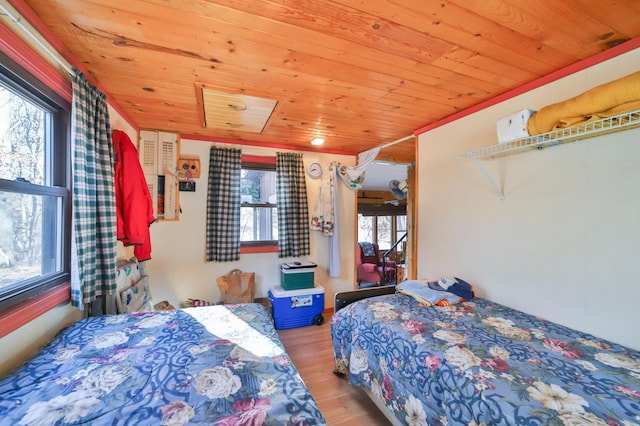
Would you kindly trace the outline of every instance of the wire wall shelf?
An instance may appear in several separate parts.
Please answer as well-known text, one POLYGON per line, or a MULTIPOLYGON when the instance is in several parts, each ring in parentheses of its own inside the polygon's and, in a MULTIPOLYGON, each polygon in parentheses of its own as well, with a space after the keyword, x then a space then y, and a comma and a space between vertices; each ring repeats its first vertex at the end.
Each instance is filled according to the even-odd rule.
POLYGON ((588 122, 575 126, 561 129, 521 139, 468 151, 459 155, 464 158, 474 160, 489 160, 500 157, 532 150, 539 150, 551 146, 580 140, 588 138, 630 129, 640 127, 640 110, 635 110, 610 117, 588 122))

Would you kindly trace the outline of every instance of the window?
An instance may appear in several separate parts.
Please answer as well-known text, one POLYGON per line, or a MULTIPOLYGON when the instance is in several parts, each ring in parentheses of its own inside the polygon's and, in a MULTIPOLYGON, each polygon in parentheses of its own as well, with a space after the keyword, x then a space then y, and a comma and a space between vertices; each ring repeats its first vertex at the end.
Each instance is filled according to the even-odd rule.
POLYGON ((374 229, 375 216, 365 216, 361 214, 358 214, 358 242, 377 242, 373 237, 375 228, 374 229))
POLYGON ((278 233, 276 181, 275 158, 265 157, 243 156, 241 176, 241 223, 240 234, 241 248, 254 247, 277 247, 278 233))
POLYGON ((393 224, 392 216, 376 216, 377 224, 377 242, 380 250, 385 251, 389 249, 395 241, 394 239, 392 242, 392 228, 393 224))
MULTIPOLYGON (((387 215, 383 214, 377 215, 370 215, 358 214, 358 241, 363 241, 377 243, 381 254, 385 252, 405 235, 407 227, 407 215, 387 215)), ((389 253, 389 257, 393 260, 404 262, 403 256, 406 245, 406 240, 397 245, 394 250, 389 253)))
POLYGON ((70 212, 69 179, 69 142, 68 130, 70 105, 5 56, 0 54, 0 311, 36 296, 53 287, 69 280, 70 212))

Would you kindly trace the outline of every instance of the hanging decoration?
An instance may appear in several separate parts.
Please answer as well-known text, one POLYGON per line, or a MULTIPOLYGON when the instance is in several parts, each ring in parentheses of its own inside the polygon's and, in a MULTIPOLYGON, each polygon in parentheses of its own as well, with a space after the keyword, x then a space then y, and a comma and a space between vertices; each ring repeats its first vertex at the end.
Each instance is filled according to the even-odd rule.
POLYGON ((361 188, 365 178, 364 174, 367 166, 374 161, 380 150, 380 146, 359 154, 357 166, 346 166, 336 162, 331 163, 322 178, 321 186, 317 203, 312 216, 311 225, 311 230, 322 232, 322 234, 329 237, 329 277, 340 277, 341 269, 341 261, 339 241, 339 224, 338 217, 335 213, 338 208, 338 191, 335 181, 335 175, 339 176, 348 188, 354 192, 361 188))

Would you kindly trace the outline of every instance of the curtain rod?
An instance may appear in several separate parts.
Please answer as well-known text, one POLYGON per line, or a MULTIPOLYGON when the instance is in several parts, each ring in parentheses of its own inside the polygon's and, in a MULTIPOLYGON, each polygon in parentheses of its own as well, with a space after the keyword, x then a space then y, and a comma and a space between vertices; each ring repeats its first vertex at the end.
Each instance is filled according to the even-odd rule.
POLYGON ((414 135, 412 134, 407 136, 406 136, 396 140, 377 146, 381 149, 394 145, 414 137, 414 135))
POLYGON ((0 11, 8 17, 13 23, 17 25, 22 32, 28 36, 30 40, 37 44, 45 53, 71 75, 73 75, 73 73, 71 65, 60 57, 58 53, 53 51, 51 47, 32 32, 33 31, 22 22, 23 18, 11 5, 8 6, 4 0, 0 2, 0 11))

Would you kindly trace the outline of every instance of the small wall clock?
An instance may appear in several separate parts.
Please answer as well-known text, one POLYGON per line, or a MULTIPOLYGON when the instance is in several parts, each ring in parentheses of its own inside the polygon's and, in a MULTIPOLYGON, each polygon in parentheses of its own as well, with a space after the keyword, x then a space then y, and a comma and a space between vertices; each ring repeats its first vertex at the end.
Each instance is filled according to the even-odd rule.
POLYGON ((321 166, 318 162, 313 162, 308 165, 307 169, 307 173, 311 179, 317 179, 322 175, 323 171, 321 166))

